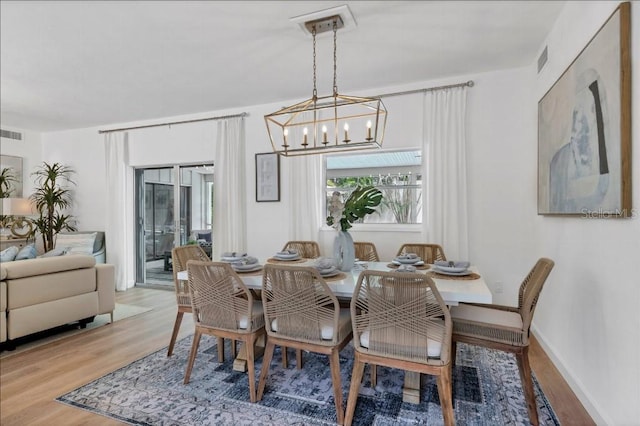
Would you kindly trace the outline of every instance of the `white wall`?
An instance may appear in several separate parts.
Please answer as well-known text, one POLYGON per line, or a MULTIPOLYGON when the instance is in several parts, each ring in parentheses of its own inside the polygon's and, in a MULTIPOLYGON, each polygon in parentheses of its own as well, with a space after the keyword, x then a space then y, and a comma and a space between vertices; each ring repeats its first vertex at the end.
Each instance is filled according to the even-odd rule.
MULTIPOLYGON (((638 112, 640 105, 640 47, 637 34, 640 29, 640 3, 633 3, 632 8, 632 34, 636 34, 632 44, 632 109, 633 113, 632 140, 636 147, 632 149, 633 194, 635 218, 629 219, 595 219, 548 217, 531 217, 531 226, 535 228, 538 250, 555 260, 556 265, 545 288, 535 318, 535 333, 592 416, 599 424, 622 425, 640 425, 640 316, 638 309, 640 298, 640 222, 638 206, 640 191, 637 177, 640 170, 640 149, 636 149, 640 136, 640 122, 638 112)), ((537 115, 537 102, 559 77, 615 9, 618 2, 568 2, 547 39, 549 61, 541 74, 534 80, 535 94, 528 106, 531 118, 537 115)))

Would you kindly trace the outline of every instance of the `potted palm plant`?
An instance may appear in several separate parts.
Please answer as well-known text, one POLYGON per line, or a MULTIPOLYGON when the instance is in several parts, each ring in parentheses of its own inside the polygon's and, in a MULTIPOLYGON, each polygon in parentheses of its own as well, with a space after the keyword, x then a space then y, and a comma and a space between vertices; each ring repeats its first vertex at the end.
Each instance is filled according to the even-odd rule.
POLYGON ((34 228, 31 237, 38 231, 42 236, 45 252, 53 249, 55 244, 55 237, 61 230, 75 231, 75 220, 73 216, 63 212, 72 205, 72 195, 69 185, 76 185, 71 176, 75 171, 71 168, 58 163, 49 164, 45 162, 31 175, 34 176, 35 186, 34 192, 30 197, 39 215, 33 222, 34 228))

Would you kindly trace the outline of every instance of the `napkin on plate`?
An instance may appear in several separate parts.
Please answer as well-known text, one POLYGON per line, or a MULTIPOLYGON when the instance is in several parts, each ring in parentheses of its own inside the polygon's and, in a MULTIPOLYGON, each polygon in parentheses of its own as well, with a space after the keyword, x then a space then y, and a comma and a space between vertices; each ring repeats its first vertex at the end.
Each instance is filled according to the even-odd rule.
POLYGON ((418 255, 415 253, 406 253, 396 257, 398 259, 408 260, 419 259, 418 255))
POLYGON ((258 259, 257 258, 252 256, 248 256, 245 254, 241 259, 235 262, 232 263, 235 265, 253 265, 258 263, 258 259))
POLYGON ((397 272, 409 272, 411 273, 416 272, 416 267, 412 265, 403 264, 396 269, 397 272))
POLYGON ((276 253, 277 256, 294 256, 298 254, 297 250, 289 249, 287 250, 281 251, 276 253))
POLYGON ((322 258, 322 257, 317 259, 314 265, 315 268, 321 273, 326 273, 335 270, 336 266, 335 260, 330 258, 322 258))

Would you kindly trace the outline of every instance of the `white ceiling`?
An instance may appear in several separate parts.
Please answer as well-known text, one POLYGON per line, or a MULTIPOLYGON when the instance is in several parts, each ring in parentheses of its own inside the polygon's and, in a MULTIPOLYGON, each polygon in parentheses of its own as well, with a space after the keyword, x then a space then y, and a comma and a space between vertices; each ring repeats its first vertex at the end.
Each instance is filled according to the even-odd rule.
MULTIPOLYGON (((0 36, 1 126, 46 131, 97 126, 217 110, 238 110, 251 105, 310 98, 312 88, 312 42, 290 18, 345 4, 351 8, 357 27, 338 33, 338 89, 345 94, 413 82, 529 65, 535 61, 542 43, 564 4, 559 1, 168 1, 105 2, 72 1, 0 1, 0 36)), ((330 94, 333 65, 331 38, 324 35, 318 39, 318 95, 330 94)))

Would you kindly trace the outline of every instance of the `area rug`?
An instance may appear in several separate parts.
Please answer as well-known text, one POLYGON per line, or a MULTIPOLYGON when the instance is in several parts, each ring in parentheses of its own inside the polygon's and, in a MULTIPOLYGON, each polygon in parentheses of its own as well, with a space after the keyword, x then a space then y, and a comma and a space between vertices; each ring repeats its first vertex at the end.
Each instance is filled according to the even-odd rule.
MULTIPOLYGON (((247 374, 232 371, 232 359, 218 364, 215 338, 203 336, 189 384, 184 385, 183 380, 192 337, 184 338, 177 343, 173 357, 167 358, 165 348, 57 398, 60 402, 135 425, 333 425, 336 419, 328 357, 304 352, 304 367, 297 371, 292 351, 288 370, 282 367, 280 350, 276 349, 263 399, 255 404, 249 401, 247 374)), ((456 423, 462 425, 529 425, 528 417, 514 355, 458 343, 458 362, 454 370, 454 406, 456 423)), ((386 425, 443 424, 435 378, 423 375, 421 403, 411 404, 402 402, 403 371, 378 367, 378 387, 372 389, 367 368, 359 393, 354 425, 386 425)), ((534 383, 540 421, 544 425, 559 425, 557 418, 534 377, 534 383)), ((340 354, 342 385, 345 404, 352 370, 353 347, 349 344, 340 354)), ((256 362, 256 381, 261 367, 261 359, 256 362)), ((230 349, 227 345, 226 354, 230 358, 230 349)))
MULTIPOLYGON (((0 351, 0 359, 10 356, 13 356, 28 350, 65 338, 90 330, 106 325, 110 323, 110 314, 102 314, 95 317, 93 322, 87 324, 86 328, 80 329, 77 324, 70 324, 30 335, 16 340, 16 349, 11 351, 6 350, 0 351)), ((152 308, 116 303, 114 311, 114 322, 141 314, 152 310, 152 308)))

